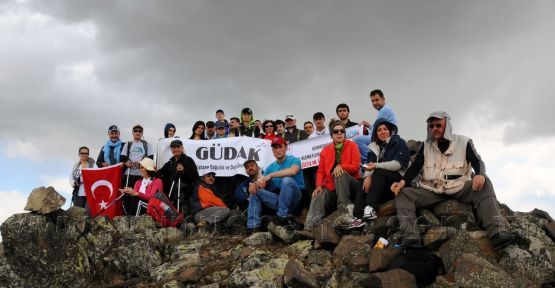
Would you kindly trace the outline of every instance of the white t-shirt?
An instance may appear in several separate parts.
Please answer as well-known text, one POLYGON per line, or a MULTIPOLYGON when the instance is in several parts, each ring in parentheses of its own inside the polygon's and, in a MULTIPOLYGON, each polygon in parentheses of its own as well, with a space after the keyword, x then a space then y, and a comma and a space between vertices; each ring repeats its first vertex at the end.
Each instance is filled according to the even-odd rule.
MULTIPOLYGON (((151 156, 153 155, 152 151, 152 147, 150 143, 147 143, 147 150, 145 154, 143 142, 139 141, 133 141, 130 149, 128 149, 128 145, 129 141, 125 143, 121 155, 127 156, 130 161, 135 162, 139 162, 143 159, 145 155, 147 156, 151 156), (130 155, 127 155, 128 150, 130 155)), ((127 169, 126 175, 140 176, 140 169, 132 167, 129 169, 127 169)))
POLYGON ((310 134, 308 138, 312 138, 327 134, 329 134, 329 130, 327 127, 322 131, 320 132, 315 129, 312 134, 310 134))

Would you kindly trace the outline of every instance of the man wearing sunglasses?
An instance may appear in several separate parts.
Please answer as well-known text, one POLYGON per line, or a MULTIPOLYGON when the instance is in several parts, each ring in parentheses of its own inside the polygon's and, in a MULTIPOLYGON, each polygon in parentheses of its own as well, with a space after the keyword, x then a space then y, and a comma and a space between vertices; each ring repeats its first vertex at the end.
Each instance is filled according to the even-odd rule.
POLYGON ((505 231, 494 189, 490 180, 486 175, 485 167, 470 138, 452 133, 451 118, 446 112, 438 111, 430 114, 427 120, 427 139, 418 151, 415 160, 408 169, 401 181, 392 184, 391 190, 398 195, 395 202, 404 246, 421 246, 420 235, 415 220, 415 212, 417 208, 433 205, 449 198, 453 198, 465 203, 472 203, 495 249, 502 249, 509 245, 519 242, 522 238, 515 232, 510 233, 505 231), (421 172, 421 177, 417 184, 418 188, 412 187, 403 188, 421 172))
MULTIPOLYGON (((123 181, 125 187, 134 187, 135 182, 142 179, 139 162, 146 157, 153 159, 153 150, 151 144, 143 140, 143 127, 138 124, 132 128, 133 140, 126 143, 123 148, 121 156, 121 159, 124 164, 126 169, 123 181)), ((133 197, 126 195, 122 198, 122 200, 124 207, 124 212, 128 215, 135 215, 136 213, 137 205, 139 200, 138 197, 133 197)))
POLYGON ((326 207, 346 208, 350 206, 354 207, 351 197, 360 188, 358 183, 360 167, 360 155, 357 146, 354 142, 345 139, 345 132, 346 126, 342 121, 338 120, 331 123, 330 127, 331 135, 333 142, 323 148, 320 154, 319 164, 316 177, 316 187, 312 194, 312 198, 305 223, 305 230, 312 231, 314 224, 326 215, 326 207))

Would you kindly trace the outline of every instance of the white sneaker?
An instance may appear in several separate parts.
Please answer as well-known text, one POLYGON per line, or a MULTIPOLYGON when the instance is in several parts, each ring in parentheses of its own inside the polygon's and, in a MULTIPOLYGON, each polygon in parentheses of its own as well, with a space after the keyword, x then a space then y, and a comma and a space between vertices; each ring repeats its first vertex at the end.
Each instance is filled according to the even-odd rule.
POLYGON ((372 220, 377 218, 377 215, 374 209, 370 206, 366 206, 364 210, 363 219, 364 220, 372 220))

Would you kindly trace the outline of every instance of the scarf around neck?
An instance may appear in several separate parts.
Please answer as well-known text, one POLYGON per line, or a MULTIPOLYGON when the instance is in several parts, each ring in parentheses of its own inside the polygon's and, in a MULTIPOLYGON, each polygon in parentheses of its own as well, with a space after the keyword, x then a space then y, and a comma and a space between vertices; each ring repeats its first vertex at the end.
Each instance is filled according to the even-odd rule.
POLYGON ((335 157, 336 163, 340 163, 341 161, 341 153, 343 149, 344 145, 344 143, 339 143, 341 144, 334 145, 335 151, 335 157))
POLYGON ((108 142, 104 145, 104 161, 112 165, 115 164, 120 161, 121 148, 122 144, 121 140, 117 139, 119 140, 117 142, 113 142, 110 140, 106 141, 108 142), (114 149, 114 158, 116 159, 116 163, 111 163, 110 160, 110 148, 113 147, 114 149))

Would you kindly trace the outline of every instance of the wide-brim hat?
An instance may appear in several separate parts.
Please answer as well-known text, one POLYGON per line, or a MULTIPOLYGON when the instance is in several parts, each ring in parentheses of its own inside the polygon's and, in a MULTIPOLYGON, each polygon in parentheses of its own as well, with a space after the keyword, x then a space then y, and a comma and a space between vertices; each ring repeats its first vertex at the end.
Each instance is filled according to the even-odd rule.
POLYGON ((155 164, 154 160, 151 159, 147 157, 145 157, 145 158, 141 160, 140 165, 144 168, 149 171, 156 171, 155 164))

